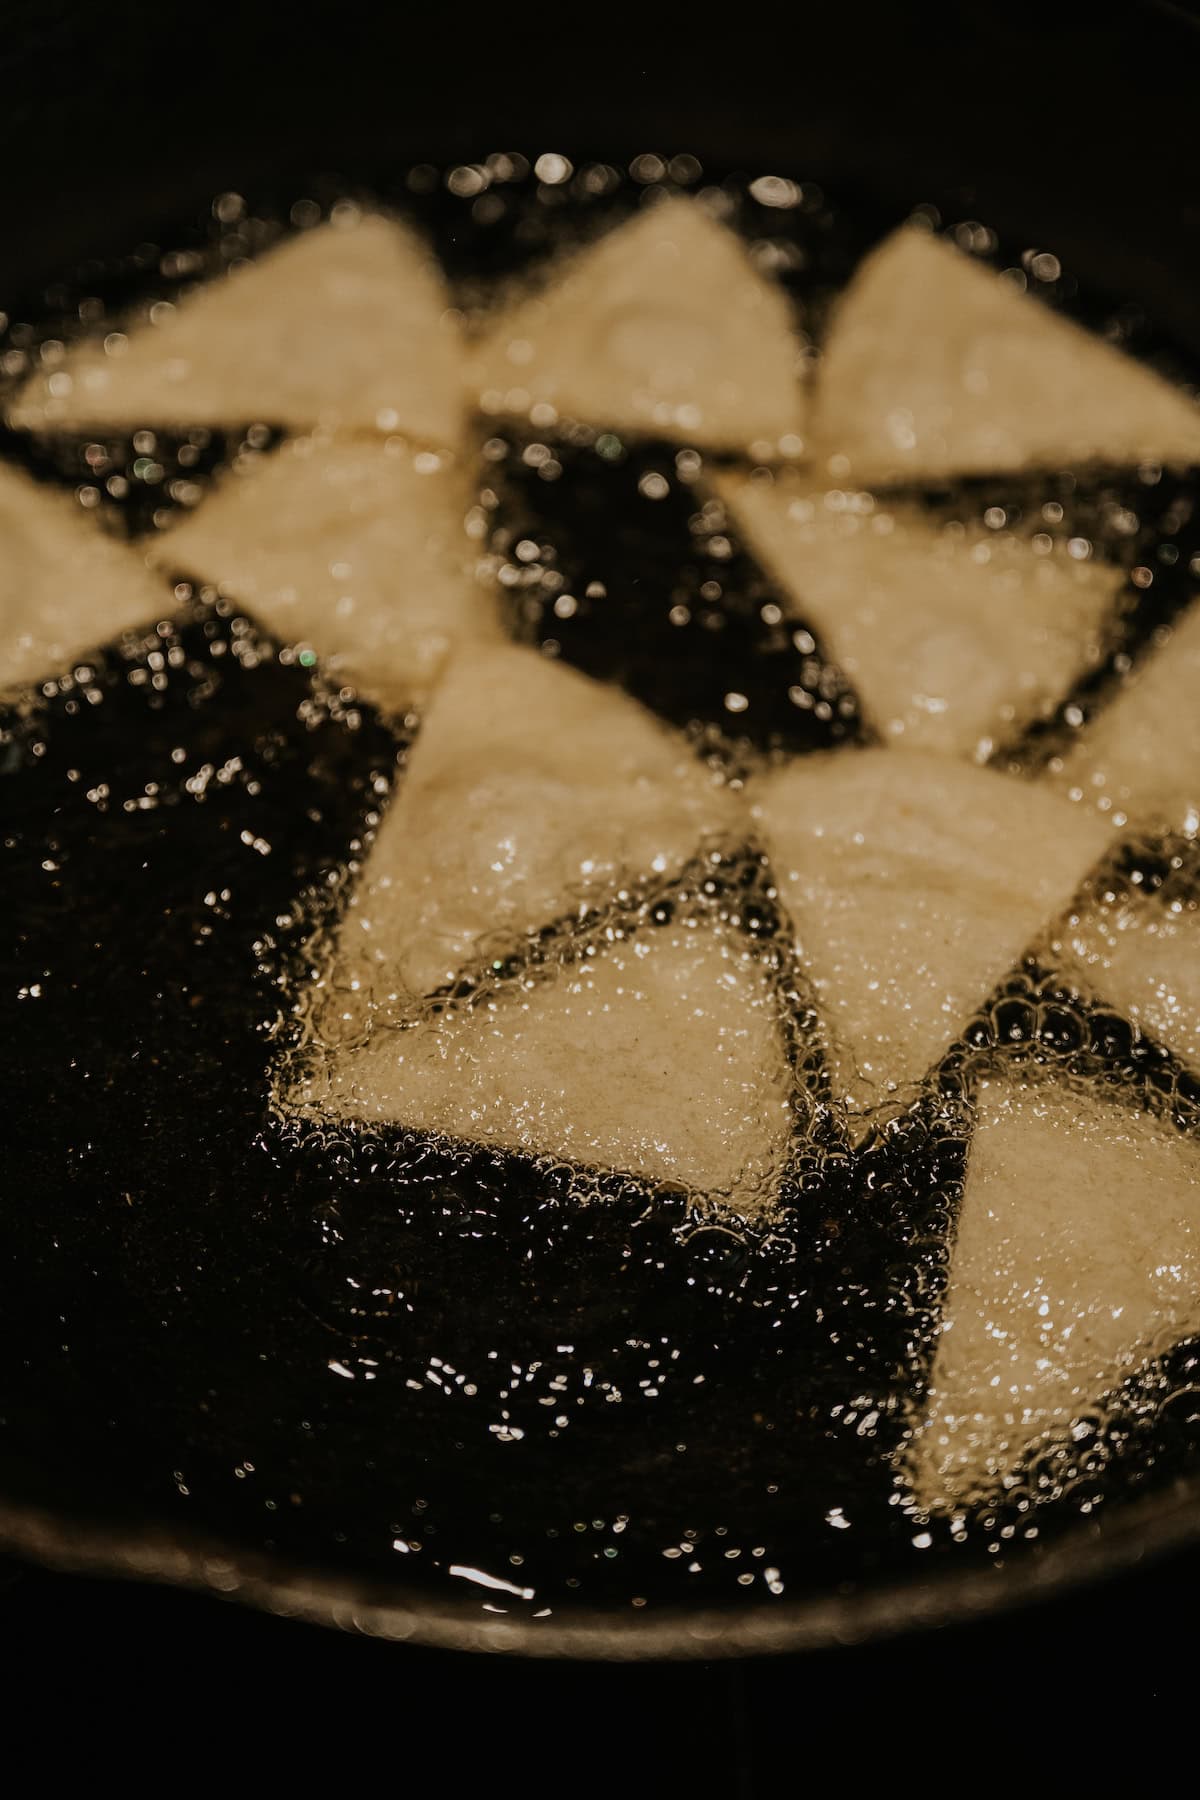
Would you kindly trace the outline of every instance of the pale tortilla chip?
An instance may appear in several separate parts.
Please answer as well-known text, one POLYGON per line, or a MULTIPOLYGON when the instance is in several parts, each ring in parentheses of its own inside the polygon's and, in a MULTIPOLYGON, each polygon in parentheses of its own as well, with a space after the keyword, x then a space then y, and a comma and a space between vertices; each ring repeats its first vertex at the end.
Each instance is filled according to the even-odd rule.
POLYGON ((437 690, 342 926, 343 954, 362 962, 380 984, 422 995, 455 978, 482 950, 501 955, 531 931, 611 898, 620 887, 673 873, 699 851, 705 836, 733 823, 732 803, 688 745, 615 687, 596 682, 529 649, 505 647, 459 655, 437 690))
POLYGON ((1149 651, 1126 678, 1116 696, 1076 736, 1065 755, 1048 768, 1046 779, 1121 825, 1129 821, 1194 830, 1200 821, 1200 648, 1200 608, 1193 608, 1176 624, 1166 643, 1149 651))
POLYGON ((291 440, 245 469, 228 470, 210 497, 152 544, 152 554, 163 570, 218 587, 285 644, 311 647, 327 673, 387 706, 404 708, 425 698, 455 645, 501 637, 494 597, 475 579, 464 524, 469 499, 464 475, 451 454, 416 450, 397 440, 329 440, 319 437, 291 440))
POLYGON ((304 431, 323 426, 402 432, 439 445, 457 443, 462 417, 458 337, 439 269, 431 251, 403 226, 375 215, 348 226, 328 224, 288 239, 261 259, 208 282, 155 319, 131 324, 114 346, 92 339, 71 350, 59 365, 33 375, 16 397, 9 422, 37 431, 120 429, 143 425, 230 426, 258 421, 304 431))
POLYGON ((952 528, 918 507, 838 490, 824 492, 800 475, 782 472, 769 481, 731 473, 713 477, 712 485, 802 618, 855 687, 868 720, 886 741, 955 755, 982 756, 1033 719, 1051 713, 1075 679, 1100 656, 1104 627, 1123 581, 1122 572, 1097 560, 1077 561, 1060 545, 1043 556, 1016 534, 987 528, 952 528))
POLYGON ((1190 397, 1132 358, 1021 292, 1011 281, 926 231, 904 226, 867 257, 840 301, 818 373, 811 434, 816 461, 863 484, 890 480, 927 481, 962 475, 1089 463, 1136 464, 1144 460, 1185 464, 1200 459, 1200 410, 1190 397))
POLYGON ((591 1168, 682 1185, 698 1196, 748 1214, 770 1209, 787 1156, 795 1105, 782 1049, 778 999, 749 946, 716 929, 680 924, 649 926, 526 987, 511 986, 484 1007, 454 1009, 404 1030, 377 1026, 362 1046, 333 1054, 332 1065, 282 1096, 282 1106, 329 1118, 400 1126, 591 1168))
POLYGON ((784 904, 794 926, 800 958, 812 981, 828 1034, 834 1091, 856 1109, 869 1109, 915 1086, 1047 922, 1062 911, 1108 840, 1103 822, 1032 784, 929 753, 867 750, 802 758, 752 785, 750 794, 784 904))
POLYGON ((784 291, 755 270, 738 238, 694 201, 676 198, 650 206, 569 261, 546 291, 519 301, 490 327, 470 363, 473 392, 488 411, 522 413, 540 405, 597 427, 672 438, 707 446, 742 448, 754 443, 799 453, 803 418, 799 349, 784 291))
POLYGON ((1176 1340, 1200 1330, 1200 1160, 1194 1143, 1129 1106, 1066 1087, 995 1080, 981 1089, 927 1409, 910 1458, 917 1499, 936 1509, 986 1499, 999 1489, 1035 1440, 1093 1410, 1105 1395, 1176 1340))
POLYGON ((150 573, 142 556, 107 535, 95 521, 86 517, 74 498, 37 483, 7 464, 0 463, 0 690, 22 686, 65 672, 127 629, 169 617, 177 608, 169 587, 150 573))

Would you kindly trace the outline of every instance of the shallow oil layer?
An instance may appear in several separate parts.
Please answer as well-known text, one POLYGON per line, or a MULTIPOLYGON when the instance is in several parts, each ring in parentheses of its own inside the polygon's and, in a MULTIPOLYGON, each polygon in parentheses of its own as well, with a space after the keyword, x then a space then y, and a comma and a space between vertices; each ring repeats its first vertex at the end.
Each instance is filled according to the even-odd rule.
MULTIPOLYGON (((1014 968, 928 1081, 852 1140, 832 1096, 822 1027, 760 844, 736 842, 583 920, 584 933, 669 933, 690 916, 745 936, 784 1015, 783 1050, 805 1105, 774 1205, 752 1221, 703 1208, 679 1185, 592 1174, 584 1199, 575 1165, 269 1108, 281 1059, 304 1054, 339 1011, 321 1004, 332 940, 419 728, 327 685, 230 604, 179 589, 161 624, 11 710, 4 741, 5 889, 19 926, 6 951, 1 1052, 12 1142, 0 1251, 10 1272, 0 1363, 7 1494, 96 1517, 154 1520, 317 1564, 477 1595, 491 1606, 538 1614, 568 1601, 635 1606, 789 1597, 938 1563, 999 1565, 1196 1466, 1195 1341, 1183 1335, 1096 1400, 1086 1431, 1054 1439, 971 1508, 928 1504, 908 1483, 909 1434, 931 1371, 979 1083, 1031 1073, 1142 1103, 1171 1133, 1193 1132, 1200 1090, 1175 1055, 1058 973, 1055 946, 1014 968)), ((621 685, 677 727, 736 789, 761 758, 854 745, 869 738, 855 693, 803 618, 784 621, 772 581, 705 492, 703 457, 570 426, 523 433, 482 425, 475 538, 505 596, 512 635, 621 685)), ((1002 768, 1031 769, 1056 752, 1185 598, 1192 544, 1190 484, 1149 471, 974 483, 924 499, 952 516, 1080 539, 1130 572, 1116 639, 1055 714, 995 753, 1002 768)), ((686 160, 624 175, 526 168, 412 173, 397 198, 432 230, 462 302, 631 206, 656 180, 687 191, 708 180, 686 160)), ((11 433, 2 451, 135 535, 202 501, 213 470, 268 448, 272 422, 247 420, 244 434, 147 435, 47 449, 11 433)), ((831 294, 888 221, 831 205, 812 184, 729 183, 728 215, 785 283, 816 341, 831 294)), ((44 338, 270 242, 287 210, 255 220, 225 197, 212 225, 50 294, 35 323, 10 328, 3 368, 15 382, 44 338)), ((1114 882, 1190 901, 1188 845, 1153 841, 1100 870, 1082 900, 1111 907, 1114 882)), ((468 972, 456 1006, 572 961, 558 917, 501 966, 468 972)), ((1103 315, 1056 277, 1060 300, 1092 323, 1103 315)))

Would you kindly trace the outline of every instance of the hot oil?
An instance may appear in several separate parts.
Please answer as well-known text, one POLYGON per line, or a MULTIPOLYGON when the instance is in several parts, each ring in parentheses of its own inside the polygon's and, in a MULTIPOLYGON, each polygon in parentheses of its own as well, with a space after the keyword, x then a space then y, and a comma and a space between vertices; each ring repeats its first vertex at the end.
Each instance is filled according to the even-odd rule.
MULTIPOLYGON (((14 1272, 2 1385, 12 1496, 137 1521, 541 1615, 572 1601, 643 1609, 667 1602, 775 1600, 936 1564, 999 1566, 1195 1469, 1195 1325, 1184 1303, 1095 1390, 1090 1366, 1026 1441, 1020 1425, 967 1424, 956 1472, 931 1479, 921 1461, 982 1107, 996 1132, 1044 1094, 1130 1144, 1129 1209, 1153 1140, 1190 1155, 1200 1089, 1155 1012, 1145 1035, 1106 999, 1104 944, 1194 909, 1192 840, 1155 831, 1081 876, 1069 913, 1015 963, 933 1071, 849 1118, 831 1084, 828 1031, 769 856, 752 826, 699 836, 694 855, 602 894, 569 885, 537 928, 484 937, 455 977, 426 997, 345 950, 379 836, 421 737, 422 709, 385 713, 349 685, 331 685, 230 600, 180 587, 158 620, 14 707, 7 730, 7 883, 20 925, 9 968, 5 1084, 13 1103, 13 1178, 1 1228, 14 1272), (610 1120, 581 1146, 548 1094, 511 1094, 501 1123, 441 1081, 420 1131, 338 1095, 342 1068, 372 1043, 497 1041, 558 1005, 571 1043, 589 1016, 697 943, 713 944, 718 981, 741 985, 779 1072, 764 1160, 672 1180, 645 1128, 635 1144, 610 1120)), ((625 689, 688 741, 714 792, 739 796, 792 755, 858 753, 875 735, 855 690, 713 500, 703 454, 559 422, 521 430, 481 425, 479 494, 467 524, 518 642, 625 689)), ((1003 511, 1005 529, 1066 535, 1153 577, 1130 582, 1107 657, 1054 712, 994 751, 999 766, 1026 774, 1054 756, 1184 602, 1190 547, 1187 485, 1149 471, 965 486, 925 501, 969 520, 1003 511)), ((551 181, 514 166, 510 177, 409 178, 401 196, 456 242, 464 305, 487 272, 518 272, 613 209, 629 209, 652 181, 551 181)), ((4 449, 136 535, 194 504, 215 467, 269 448, 270 420, 237 434, 45 447, 13 437, 4 449)), ((879 225, 799 184, 792 209, 730 184, 728 207, 818 326, 829 296, 879 225)), ((202 266, 272 240, 278 221, 239 210, 140 272, 152 288, 185 252, 202 266)), ((68 285, 8 352, 28 358, 75 304, 68 285)), ((571 1076, 592 1120, 603 1118, 607 1076, 583 1061, 571 1076)), ((723 1017, 708 1005, 691 1040, 698 1088, 723 1017)), ((683 160, 654 178, 687 190, 702 179, 683 160)), ((1119 1245, 1122 1199, 1103 1197, 1119 1245)))

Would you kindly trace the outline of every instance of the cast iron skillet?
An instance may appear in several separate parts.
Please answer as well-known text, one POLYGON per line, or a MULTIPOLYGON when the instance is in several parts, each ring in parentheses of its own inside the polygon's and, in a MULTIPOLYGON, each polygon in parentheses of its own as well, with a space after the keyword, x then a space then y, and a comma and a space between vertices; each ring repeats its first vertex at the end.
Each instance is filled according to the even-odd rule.
MULTIPOLYGON (((559 44, 494 15, 438 36, 426 25, 359 37, 339 10, 337 43, 277 39, 274 19, 252 7, 231 27, 206 24, 182 47, 164 44, 151 8, 102 27, 74 8, 41 13, 3 52, 8 113, 0 274, 5 295, 35 294, 48 275, 195 211, 216 191, 287 184, 298 170, 336 169, 348 178, 417 160, 456 161, 511 143, 615 159, 650 148, 691 152, 715 166, 790 169, 905 209, 919 198, 1054 249, 1097 291, 1137 297, 1185 350, 1200 354, 1200 209, 1191 204, 1188 99, 1199 57, 1188 20, 1156 7, 1098 21, 1084 8, 1020 9, 967 21, 922 12, 920 44, 882 8, 847 27, 802 22, 782 36, 769 21, 715 46, 708 25, 679 26, 672 39, 641 25, 615 46, 559 44)), ((168 1320, 209 1315, 158 1405, 194 1408, 194 1438, 229 1380, 258 1382, 261 1408, 287 1406, 292 1323, 268 1319, 273 1295, 256 1290, 256 1255, 291 1258, 305 1331, 326 1327, 306 1287, 314 1249, 280 1205, 268 1205, 224 1245, 224 1221, 192 1202, 142 1223, 96 1228, 114 1163, 111 1147, 80 1144, 69 1175, 34 1151, 22 1166, 39 1178, 5 1197, 8 1281, 29 1281, 37 1196, 56 1191, 55 1233, 38 1243, 36 1282, 61 1281, 62 1310, 33 1331, 19 1303, 8 1310, 6 1361, 37 1372, 11 1408, 0 1536, 11 1549, 63 1565, 198 1585, 296 1615, 422 1642, 547 1654, 704 1656, 815 1645, 964 1615, 1112 1570, 1200 1535, 1200 1496, 1188 1482, 1122 1508, 1101 1533, 1078 1530, 997 1578, 985 1569, 819 1591, 819 1598, 635 1613, 567 1606, 541 1622, 453 1603, 402 1578, 348 1568, 332 1540, 323 1554, 294 1530, 267 1553, 212 1504, 196 1530, 171 1495, 139 1487, 135 1505, 115 1504, 126 1433, 156 1428, 137 1403, 140 1369, 153 1354, 153 1306, 168 1320), (73 1405, 99 1364, 120 1371, 111 1414, 80 1435, 73 1405), (123 1258, 137 1258, 146 1313, 129 1319, 116 1307, 123 1258)), ((96 973, 106 1005, 138 1004, 119 967, 96 973)), ((194 1128, 219 1133, 199 1084, 190 1102, 194 1128)), ((178 1182, 188 1185, 187 1143, 179 1142, 178 1182)), ((142 1071, 123 1067, 121 1085, 137 1092, 142 1071)), ((169 1192, 169 1155, 158 1173, 160 1195, 169 1192)), ((327 780, 343 775, 332 747, 327 780)), ((69 1081, 53 1104, 70 1111, 69 1081)))

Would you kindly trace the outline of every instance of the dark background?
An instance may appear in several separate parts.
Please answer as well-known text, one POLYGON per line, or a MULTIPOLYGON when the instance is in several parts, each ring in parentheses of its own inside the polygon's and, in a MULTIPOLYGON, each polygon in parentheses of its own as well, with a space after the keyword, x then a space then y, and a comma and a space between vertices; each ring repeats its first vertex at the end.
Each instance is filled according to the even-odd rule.
MULTIPOLYGON (((20 294, 75 257, 113 247, 261 172, 355 168, 385 152, 398 161, 460 159, 505 147, 625 154, 651 148, 795 169, 941 205, 1053 247, 1085 275, 1139 296, 1183 340, 1200 349, 1200 44, 1187 7, 1149 4, 791 7, 785 17, 743 4, 725 17, 687 5, 623 7, 560 5, 370 9, 358 6, 0 5, 0 295, 20 294)), ((1186 1746, 1195 1676, 1187 1646, 1200 1594, 1200 1552, 1045 1606, 939 1633, 768 1664, 612 1669, 472 1660, 341 1637, 192 1596, 0 1567, 0 1744, 32 1753, 43 1780, 73 1742, 98 1774, 155 1765, 173 1787, 208 1750, 236 1780, 259 1754, 275 1769, 333 1747, 345 1780, 363 1780, 380 1753, 397 1788, 560 1790, 755 1795, 820 1779, 813 1757, 941 1787, 1089 1784, 1186 1746), (951 1744, 964 1728, 972 1742, 965 1759, 951 1744)))
POLYGON ((613 1800, 689 1794, 700 1800, 850 1791, 863 1780, 939 1794, 1111 1792, 1114 1781, 1167 1781, 1174 1758, 1194 1767, 1196 1599, 1200 1591, 1200 1553, 1035 1609, 931 1634, 802 1657, 719 1665, 607 1666, 516 1661, 415 1650, 261 1616, 206 1597, 9 1569, 0 1576, 0 1645, 10 1664, 1 1698, 5 1769, 15 1749, 32 1748, 44 1779, 72 1739, 100 1774, 158 1770, 172 1785, 212 1758, 226 1779, 243 1780, 264 1760, 274 1774, 314 1771, 329 1757, 341 1782, 377 1780, 380 1757, 395 1793, 577 1795, 602 1792, 613 1800))

